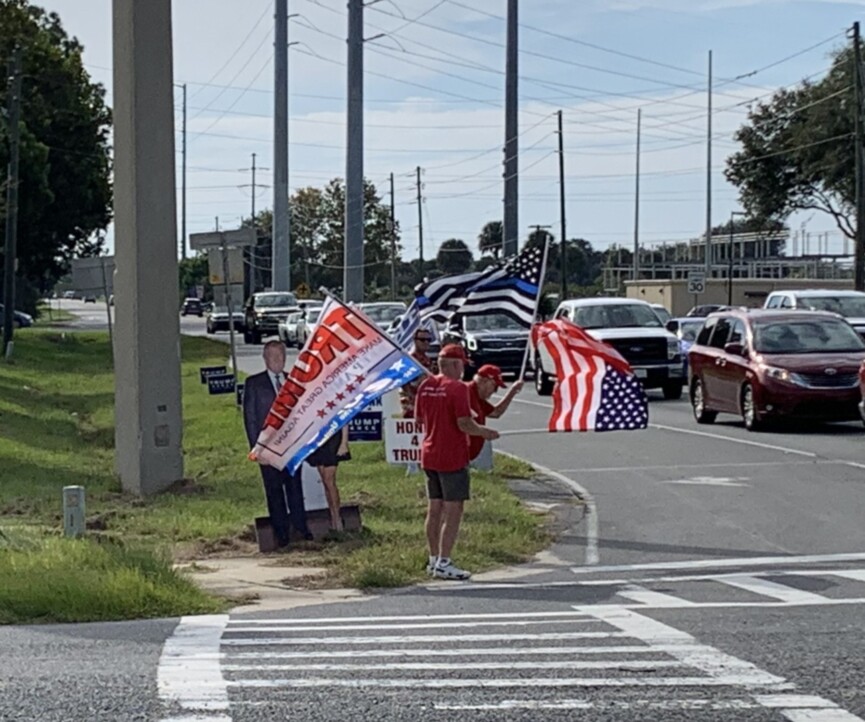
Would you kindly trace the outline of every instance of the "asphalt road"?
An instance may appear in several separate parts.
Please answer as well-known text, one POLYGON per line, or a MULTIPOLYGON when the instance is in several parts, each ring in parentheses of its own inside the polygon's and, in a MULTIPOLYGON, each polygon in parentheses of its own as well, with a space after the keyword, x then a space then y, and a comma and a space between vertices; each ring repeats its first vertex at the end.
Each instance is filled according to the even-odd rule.
MULTIPOLYGON (((840 424, 755 434, 745 431, 739 420, 721 417, 714 426, 696 426, 686 401, 668 402, 652 395, 649 430, 606 434, 552 435, 544 431, 551 406, 528 387, 497 427, 505 432, 497 447, 550 469, 561 493, 580 486, 591 500, 591 509, 539 560, 500 580, 484 577, 465 584, 433 583, 351 603, 288 611, 185 619, 169 637, 172 623, 0 630, 0 676, 0 720, 12 719, 297 720, 365 719, 478 720, 789 720, 793 722, 849 722, 865 718, 865 511, 861 424, 840 424), (104 640, 105 662, 93 657, 95 639, 104 640), (127 640, 124 656, 112 651, 127 640)), ((240 347, 240 367, 251 372, 260 368, 260 347, 240 347)), ((184 321, 184 331, 197 332, 203 321, 184 321)), ((538 501, 548 486, 527 489, 538 501)))

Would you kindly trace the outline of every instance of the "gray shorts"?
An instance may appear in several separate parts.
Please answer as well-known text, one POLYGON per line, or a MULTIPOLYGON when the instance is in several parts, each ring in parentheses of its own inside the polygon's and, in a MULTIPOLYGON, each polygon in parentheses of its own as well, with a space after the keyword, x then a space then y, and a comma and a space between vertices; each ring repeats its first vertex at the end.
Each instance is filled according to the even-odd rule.
POLYGON ((448 501, 465 501, 470 499, 470 480, 468 467, 459 470, 450 472, 441 472, 424 469, 427 479, 427 491, 429 499, 448 501))

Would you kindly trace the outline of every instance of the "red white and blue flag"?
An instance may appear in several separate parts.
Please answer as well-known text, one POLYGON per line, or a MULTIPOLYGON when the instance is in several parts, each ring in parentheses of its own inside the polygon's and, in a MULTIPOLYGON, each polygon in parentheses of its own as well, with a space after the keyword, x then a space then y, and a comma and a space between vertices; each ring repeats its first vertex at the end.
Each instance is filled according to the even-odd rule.
POLYGON ((378 326, 361 312, 330 297, 324 304, 317 326, 300 353, 274 403, 250 455, 250 459, 295 473, 307 457, 367 406, 387 392, 400 388, 424 372, 420 366, 381 331, 378 326))
POLYGON ((553 391, 554 408, 548 425, 551 432, 638 430, 648 426, 648 401, 642 385, 625 359, 612 347, 589 336, 584 330, 564 319, 557 319, 533 327, 532 340, 535 353, 542 353, 545 368, 554 368, 557 381, 553 391))

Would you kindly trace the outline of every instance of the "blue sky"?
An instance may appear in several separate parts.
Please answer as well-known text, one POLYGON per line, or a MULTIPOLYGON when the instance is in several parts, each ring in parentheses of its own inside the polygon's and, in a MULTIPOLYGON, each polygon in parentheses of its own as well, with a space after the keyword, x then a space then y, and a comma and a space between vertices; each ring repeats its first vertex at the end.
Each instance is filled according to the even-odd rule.
MULTIPOLYGON (((845 44, 845 29, 863 17, 861 2, 770 0, 523 0, 521 6, 520 225, 549 224, 559 236, 555 111, 564 110, 568 237, 585 237, 598 247, 634 242, 634 143, 637 107, 643 108, 641 238, 645 246, 695 237, 704 230, 706 183, 706 71, 708 50, 713 49, 715 74, 713 221, 722 224, 737 207, 735 190, 724 182, 721 170, 726 156, 736 148, 731 135, 744 120, 748 101, 808 76, 819 77, 829 66, 828 52, 845 44)), ((386 194, 388 173, 396 174, 396 208, 407 259, 418 256, 415 167, 423 167, 424 254, 431 256, 443 240, 457 236, 476 248, 476 236, 485 221, 501 218, 503 125, 505 0, 382 0, 366 9, 366 38, 387 34, 366 44, 366 175, 386 194)), ((249 159, 256 152, 259 167, 272 168, 272 0, 174 0, 175 82, 189 84, 188 231, 210 230, 217 215, 223 227, 235 227, 251 209, 249 159)), ((321 184, 344 172, 345 0, 289 0, 290 12, 299 14, 290 23, 290 141, 291 187, 321 184)), ((94 79, 111 87, 111 0, 46 0, 42 6, 59 13, 68 31, 84 43, 86 63, 94 79)), ((841 251, 842 241, 829 217, 795 216, 790 225, 816 233, 829 230, 832 251, 841 251)), ((257 208, 272 206, 272 189, 258 188, 257 208)), ((272 174, 262 169, 257 181, 269 185, 272 174)))

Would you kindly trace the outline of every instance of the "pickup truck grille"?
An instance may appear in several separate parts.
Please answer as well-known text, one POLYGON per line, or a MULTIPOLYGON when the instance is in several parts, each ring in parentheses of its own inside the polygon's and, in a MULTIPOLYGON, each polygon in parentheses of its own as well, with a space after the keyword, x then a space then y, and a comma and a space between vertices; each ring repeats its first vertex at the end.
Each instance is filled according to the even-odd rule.
POLYGON ((655 339, 625 338, 627 339, 614 339, 606 342, 612 346, 631 364, 654 364, 667 362, 667 342, 665 338, 655 339))

